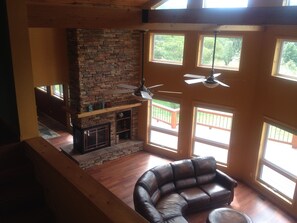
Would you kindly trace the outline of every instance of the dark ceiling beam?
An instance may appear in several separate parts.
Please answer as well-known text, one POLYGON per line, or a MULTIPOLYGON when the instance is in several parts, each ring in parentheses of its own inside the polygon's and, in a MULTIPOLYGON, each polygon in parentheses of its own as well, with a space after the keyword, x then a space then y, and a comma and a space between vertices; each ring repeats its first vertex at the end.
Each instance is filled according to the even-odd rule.
POLYGON ((261 7, 239 8, 215 8, 187 9, 163 10, 143 10, 143 23, 158 23, 160 24, 165 23, 182 23, 187 24, 191 23, 200 24, 232 25, 261 25, 259 26, 268 25, 297 25, 297 6, 290 7, 261 7))
POLYGON ((99 28, 123 28, 136 27, 142 25, 142 14, 140 9, 134 8, 126 8, 104 7, 87 6, 67 5, 51 5, 27 3, 28 17, 28 27, 48 27, 71 28, 90 28, 94 29, 99 28))

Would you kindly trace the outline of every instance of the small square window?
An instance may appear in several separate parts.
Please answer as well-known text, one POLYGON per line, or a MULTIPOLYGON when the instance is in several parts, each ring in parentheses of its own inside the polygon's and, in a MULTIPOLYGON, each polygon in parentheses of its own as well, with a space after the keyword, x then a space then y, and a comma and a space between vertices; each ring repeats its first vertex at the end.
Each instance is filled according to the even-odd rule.
POLYGON ((291 41, 293 40, 287 40, 282 39, 278 40, 275 54, 276 56, 274 67, 274 76, 280 77, 297 81, 297 40, 291 41))
POLYGON ((284 0, 283 2, 283 6, 297 6, 297 0, 284 0))
POLYGON ((63 93, 63 85, 55 85, 51 86, 51 95, 52 95, 62 100, 64 99, 63 96, 64 96, 63 93))
POLYGON ((164 2, 162 0, 160 5, 160 3, 158 4, 154 7, 152 8, 159 9, 186 9, 187 7, 187 2, 189 1, 185 0, 168 0, 164 2))
POLYGON ((243 7, 247 7, 248 5, 248 0, 203 0, 203 8, 232 8, 243 7))
POLYGON ((44 92, 47 92, 47 87, 45 86, 41 86, 36 88, 44 92))
MULTIPOLYGON (((216 48, 215 60, 214 67, 217 68, 232 70, 239 70, 240 61, 242 44, 242 37, 217 37, 216 48)), ((202 36, 201 41, 200 47, 199 66, 206 67, 211 67, 212 63, 213 51, 214 37, 208 36, 202 36)))
POLYGON ((152 34, 151 37, 152 42, 151 53, 151 61, 154 62, 182 65, 183 61, 184 45, 184 35, 168 34, 152 34))

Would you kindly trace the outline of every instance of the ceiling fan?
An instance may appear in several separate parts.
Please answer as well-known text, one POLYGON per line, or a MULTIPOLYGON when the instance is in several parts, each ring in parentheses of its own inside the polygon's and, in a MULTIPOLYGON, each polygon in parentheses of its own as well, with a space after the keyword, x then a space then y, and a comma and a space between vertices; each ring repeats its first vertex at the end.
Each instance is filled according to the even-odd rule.
POLYGON ((204 85, 205 86, 209 88, 214 88, 220 85, 224 87, 228 87, 230 86, 218 80, 217 81, 217 77, 221 75, 221 73, 215 73, 214 68, 215 55, 216 47, 217 31, 215 31, 214 34, 214 45, 213 50, 212 61, 211 74, 208 76, 207 77, 205 76, 193 74, 186 74, 183 76, 187 78, 191 78, 193 79, 188 79, 184 81, 188 84, 203 83, 204 85))
MULTIPOLYGON (((144 36, 146 31, 141 31, 142 33, 142 63, 141 67, 142 67, 140 84, 139 86, 135 86, 126 84, 120 84, 116 86, 123 89, 120 89, 116 90, 112 93, 132 93, 132 94, 136 99, 141 101, 152 100, 153 94, 151 90, 152 89, 160 87, 164 85, 165 84, 158 84, 151 86, 147 87, 145 86, 144 69, 144 36)), ((168 93, 181 94, 181 92, 165 91, 157 91, 159 92, 168 93)))

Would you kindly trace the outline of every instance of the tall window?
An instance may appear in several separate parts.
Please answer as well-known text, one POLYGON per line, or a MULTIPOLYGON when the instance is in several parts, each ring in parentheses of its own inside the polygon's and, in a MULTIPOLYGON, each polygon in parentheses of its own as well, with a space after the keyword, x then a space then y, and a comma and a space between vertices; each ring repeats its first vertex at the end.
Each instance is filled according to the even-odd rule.
POLYGON ((63 85, 52 85, 51 88, 51 94, 56 97, 63 100, 63 85))
POLYGON ((150 128, 149 143, 153 144, 169 149, 173 150, 177 150, 178 139, 179 117, 180 105, 176 103, 168 101, 163 100, 159 100, 153 99, 151 103, 151 109, 150 128))
POLYGON ((187 0, 168 0, 163 3, 159 5, 159 4, 155 7, 153 8, 158 9, 186 9, 187 7, 187 0))
POLYGON ((248 5, 248 0, 203 0, 203 8, 232 8, 243 7, 247 7, 248 5))
POLYGON ((284 0, 283 3, 284 6, 297 6, 297 0, 284 0))
POLYGON ((200 156, 213 156, 217 162, 222 164, 227 165, 229 144, 231 132, 233 115, 232 113, 216 110, 208 109, 200 107, 195 107, 195 129, 194 142, 193 155, 200 156))
POLYGON ((274 61, 278 61, 274 64, 274 76, 280 77, 297 81, 297 40, 292 41, 290 40, 279 39, 277 42, 276 52, 275 54, 276 60, 274 61))
POLYGON ((258 180, 269 188, 276 193, 280 195, 286 199, 292 201, 295 191, 297 179, 297 170, 296 166, 297 160, 297 136, 284 129, 275 126, 271 124, 265 123, 263 130, 263 145, 262 152, 259 165, 258 176, 258 180))
MULTIPOLYGON (((242 44, 242 37, 228 37, 218 36, 217 39, 215 59, 215 63, 214 64, 216 68, 228 69, 235 70, 239 70, 241 52, 242 44)), ((201 40, 200 49, 200 56, 198 62, 199 66, 211 67, 212 62, 213 52, 214 36, 202 36, 201 40)))
POLYGON ((152 34, 151 37, 152 44, 151 51, 151 61, 156 62, 173 64, 177 64, 181 65, 183 63, 184 43, 184 35, 168 34, 152 34))

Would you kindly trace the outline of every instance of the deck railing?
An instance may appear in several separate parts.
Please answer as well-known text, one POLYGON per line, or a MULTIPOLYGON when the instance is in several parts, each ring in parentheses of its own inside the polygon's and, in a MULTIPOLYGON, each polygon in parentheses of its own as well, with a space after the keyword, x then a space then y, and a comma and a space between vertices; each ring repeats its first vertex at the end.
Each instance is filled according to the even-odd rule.
MULTIPOLYGON (((232 119, 232 114, 220 113, 215 112, 206 110, 204 111, 197 111, 197 120, 196 124, 202 125, 211 128, 215 128, 227 131, 231 131, 232 119)), ((153 102, 152 105, 152 118, 167 124, 171 126, 171 128, 175 129, 179 123, 179 118, 180 108, 173 109, 153 102)), ((271 140, 276 141, 282 143, 291 144, 295 148, 297 148, 297 138, 296 136, 281 129, 275 127, 271 127, 268 137, 271 140)))

